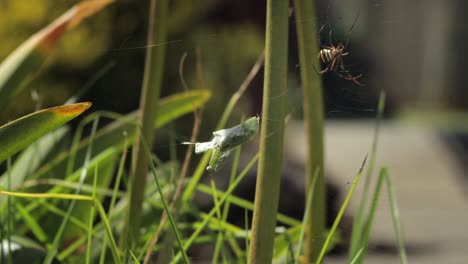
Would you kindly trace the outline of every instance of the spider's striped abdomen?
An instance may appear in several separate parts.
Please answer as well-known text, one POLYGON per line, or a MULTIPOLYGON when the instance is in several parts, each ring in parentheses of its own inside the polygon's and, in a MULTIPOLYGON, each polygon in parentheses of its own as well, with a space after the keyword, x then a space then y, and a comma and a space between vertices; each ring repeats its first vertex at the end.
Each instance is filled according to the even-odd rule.
POLYGON ((337 56, 339 52, 337 49, 333 49, 325 48, 319 51, 318 58, 324 63, 328 63, 335 59, 337 56))

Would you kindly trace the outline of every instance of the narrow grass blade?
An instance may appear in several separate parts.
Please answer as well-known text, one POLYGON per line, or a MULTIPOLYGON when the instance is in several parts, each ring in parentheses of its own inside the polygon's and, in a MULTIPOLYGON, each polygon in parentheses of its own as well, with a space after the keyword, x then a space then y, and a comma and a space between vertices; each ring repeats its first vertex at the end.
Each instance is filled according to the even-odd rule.
MULTIPOLYGON (((227 202, 231 203, 235 205, 252 211, 254 208, 254 204, 251 202, 247 200, 241 198, 234 195, 231 195, 226 198, 227 202)), ((300 224, 301 222, 296 219, 280 213, 278 213, 276 217, 276 220, 286 225, 294 226, 300 224)), ((197 188, 198 191, 209 195, 213 195, 212 190, 209 186, 203 184, 199 184, 197 188)), ((220 190, 217 190, 217 195, 221 196, 225 194, 226 193, 220 190)))
POLYGON ((363 251, 363 248, 361 248, 357 253, 355 257, 350 261, 350 264, 354 264, 357 263, 357 262, 361 255, 363 251))
MULTIPOLYGON (((88 230, 87 234, 87 238, 86 259, 86 264, 89 264, 91 261, 91 252, 92 238, 94 222, 95 212, 94 214, 95 208, 95 206, 91 206, 89 214, 88 230)), ((93 199, 96 200, 96 191, 97 183, 98 171, 98 167, 96 167, 93 179, 94 180, 93 185, 93 199)))
POLYGON ((368 216, 365 223, 363 230, 362 238, 360 242, 360 246, 362 253, 357 259, 357 263, 363 263, 363 259, 366 254, 367 248, 368 243, 374 219, 380 196, 380 194, 383 183, 387 184, 388 193, 391 207, 392 220, 394 225, 394 229, 400 256, 401 263, 407 264, 406 252, 405 248, 404 243, 403 233, 399 217, 399 213, 395 197, 392 183, 387 168, 383 167, 380 171, 379 177, 375 189, 374 193, 372 197, 372 201, 368 216))
POLYGON ((94 14, 112 2, 112 0, 86 0, 74 6, 69 10, 46 27, 32 36, 8 56, 0 65, 0 109, 4 108, 7 104, 11 102, 13 97, 19 93, 24 86, 24 83, 31 80, 31 77, 45 61, 48 55, 52 52, 58 41, 65 32, 79 24, 85 18, 94 14))
MULTIPOLYGON (((129 230, 130 237, 123 240, 127 245, 135 246, 134 243, 140 239, 140 234, 139 230, 141 223, 141 218, 143 203, 143 197, 148 169, 148 161, 143 157, 147 154, 143 148, 143 140, 145 140, 151 149, 153 145, 154 133, 154 127, 153 123, 158 114, 159 103, 165 66, 166 45, 158 45, 154 47, 147 46, 145 60, 142 85, 139 108, 141 112, 138 118, 138 123, 141 128, 141 132, 137 134, 132 154, 131 178, 129 213, 128 217, 130 222, 126 226, 129 230)), ((169 11, 169 0, 150 0, 147 33, 147 44, 151 45, 155 43, 165 43, 167 38, 167 23, 169 11)))
POLYGON ((47 193, 31 193, 13 192, 2 190, 0 190, 0 195, 6 195, 15 197, 26 198, 36 199, 37 198, 44 198, 55 199, 70 200, 91 201, 93 201, 92 197, 84 195, 67 194, 47 193))
MULTIPOLYGON (((222 223, 224 223, 221 218, 222 218, 221 211, 221 207, 219 204, 219 199, 217 195, 215 183, 213 178, 212 177, 210 181, 213 197, 213 202, 215 206, 218 210, 216 210, 216 216, 219 220, 220 218, 220 223, 218 227, 218 238, 216 238, 220 241, 224 241, 224 232, 222 223)), ((212 262, 213 264, 217 264, 221 247, 216 247, 215 245, 215 249, 213 255, 212 262)))
MULTIPOLYGON (((248 211, 246 208, 244 212, 245 233, 248 234, 250 230, 249 228, 249 224, 248 211)), ((248 252, 249 246, 249 237, 247 234, 245 237, 245 263, 249 262, 248 261, 249 251, 248 252)))
POLYGON ((15 203, 16 211, 20 214, 24 221, 27 225, 36 238, 40 241, 43 242, 47 241, 48 237, 44 230, 41 228, 39 224, 34 217, 29 214, 20 203, 15 203))
MULTIPOLYGON (((224 230, 219 232, 218 233, 217 239, 216 241, 215 248, 213 256, 213 263, 217 263, 218 259, 217 258, 220 252, 224 254, 225 250, 223 250, 224 248, 224 238, 225 234, 224 230)), ((241 150, 243 146, 239 146, 239 147, 235 149, 235 155, 231 169, 231 172, 228 184, 228 187, 234 181, 238 168, 241 150)), ((229 199, 224 205, 223 207, 223 211, 221 219, 222 222, 227 222, 227 218, 229 213, 230 205, 229 199)), ((216 190, 212 190, 213 192, 213 198, 216 202, 219 196, 214 194, 218 192, 216 190)), ((238 258, 241 256, 236 254, 238 258)))
POLYGON ((362 230, 364 222, 365 209, 367 206, 367 202, 371 179, 374 168, 377 151, 378 141, 381 122, 383 117, 383 113, 385 106, 385 92, 382 90, 380 93, 376 120, 375 129, 373 138, 369 164, 367 172, 365 176, 365 180, 360 203, 358 211, 353 222, 352 232, 350 244, 349 252, 348 256, 350 261, 360 248, 360 243, 362 235, 362 230))
POLYGON ((316 183, 318 178, 318 175, 320 168, 316 168, 311 185, 309 189, 309 193, 307 197, 306 207, 305 209, 301 230, 299 240, 297 247, 297 252, 294 258, 294 263, 297 264, 299 263, 299 259, 302 253, 304 245, 304 239, 308 221, 309 213, 310 209, 312 205, 312 200, 314 196, 314 192, 316 183))
MULTIPOLYGON (((227 191, 221 197, 218 204, 222 205, 233 192, 247 174, 247 173, 256 163, 259 157, 258 152, 254 157, 239 175, 233 183, 229 186, 227 191)), ((192 244, 204 229, 210 221, 210 220, 214 215, 217 209, 218 208, 212 208, 206 219, 201 223, 188 239, 184 242, 184 250, 188 250, 192 244)), ((171 263, 178 263, 181 257, 181 253, 178 253, 173 259, 171 263)))
MULTIPOLYGON (((288 229, 287 231, 282 233, 281 235, 275 237, 274 252, 273 257, 274 263, 276 259, 277 260, 284 259, 285 253, 286 255, 288 251, 290 246, 288 241, 286 237, 286 232, 289 239, 292 243, 298 242, 300 238, 302 225, 301 223, 298 224, 293 226, 289 228, 288 229)), ((297 247, 297 251, 301 248, 297 247)))
POLYGON ((139 264, 140 263, 136 256, 135 255, 130 249, 129 252, 129 253, 132 258, 132 260, 135 262, 133 263, 139 264))
POLYGON ((72 119, 76 117, 91 106, 91 103, 79 103, 75 104, 51 108, 39 111, 10 122, 0 128, 0 162, 1 162, 29 145, 48 132, 61 126, 72 119))
POLYGON ((86 82, 78 91, 78 92, 68 99, 65 103, 65 105, 68 104, 76 103, 81 97, 87 93, 94 84, 113 68, 116 64, 114 61, 112 61, 108 63, 102 68, 94 74, 91 79, 86 82))
MULTIPOLYGON (((114 186, 113 193, 109 207, 108 212, 109 217, 111 217, 112 216, 118 195, 120 185, 122 177, 124 170, 125 163, 127 155, 127 145, 125 142, 124 150, 123 150, 119 165, 117 174, 114 186)), ((99 264, 100 263, 105 263, 106 257, 106 253, 107 241, 106 237, 103 241, 99 264)))
POLYGON ((158 177, 156 173, 156 169, 153 161, 152 158, 151 152, 149 151, 148 146, 144 139, 144 137, 141 137, 142 141, 142 145, 143 147, 154 178, 163 206, 168 218, 171 225, 173 231, 176 237, 176 240, 180 250, 178 251, 180 252, 183 258, 185 264, 191 263, 190 262, 182 243, 182 239, 170 209, 165 199, 158 177))
POLYGON ((400 215, 393 186, 392 181, 387 168, 383 168, 386 181, 389 199, 390 200, 392 219, 396 238, 399 252, 400 256, 400 260, 402 264, 408 263, 407 258, 406 249, 404 241, 404 234, 402 225, 400 219, 400 215))
MULTIPOLYGON (((58 252, 58 249, 64 233, 69 233, 65 231, 70 217, 72 215, 76 202, 75 200, 72 200, 68 206, 67 212, 65 216, 61 221, 61 223, 55 235, 51 245, 50 244, 49 250, 45 258, 44 263, 47 264, 51 264, 54 258, 58 252)), ((79 180, 79 185, 83 184, 88 174, 88 167, 90 162, 92 149, 92 144, 90 144, 87 150, 86 157, 85 161, 82 168, 79 180)), ((99 119, 96 119, 93 123, 91 138, 94 137, 97 127, 99 119)), ((75 194, 80 194, 80 188, 75 190, 75 194)), ((86 219, 86 217, 83 218, 86 219)))
POLYGON ((356 186, 360 179, 367 159, 367 155, 359 170, 344 201, 341 207, 329 233, 322 248, 319 256, 316 263, 320 264, 321 263, 330 244, 333 236, 343 215, 352 196, 356 187, 356 186))
POLYGON ((113 258, 113 263, 117 264, 121 263, 120 254, 116 241, 113 235, 110 223, 105 211, 100 202, 96 200, 94 200, 95 205, 99 214, 105 230, 106 232, 113 258))
POLYGON ((110 248, 113 255, 113 259, 114 263, 121 263, 118 248, 113 235, 110 224, 106 215, 106 213, 100 202, 94 199, 90 196, 75 194, 68 194, 46 193, 30 193, 12 192, 8 191, 0 190, 0 195, 6 195, 16 197, 35 199, 38 198, 56 199, 67 200, 76 200, 94 202, 103 223, 108 239, 110 242, 110 248))

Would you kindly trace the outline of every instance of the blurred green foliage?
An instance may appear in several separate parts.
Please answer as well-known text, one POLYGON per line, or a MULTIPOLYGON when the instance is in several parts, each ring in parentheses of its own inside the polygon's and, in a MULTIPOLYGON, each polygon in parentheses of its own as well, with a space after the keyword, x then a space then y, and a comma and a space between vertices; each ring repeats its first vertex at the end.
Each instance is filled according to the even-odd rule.
MULTIPOLYGON (((6 111, 0 112, 0 124, 40 108, 62 104, 108 63, 113 62, 117 65, 97 81, 83 99, 92 101, 94 110, 102 109, 125 113, 137 108, 142 77, 146 38, 148 1, 117 1, 114 5, 101 12, 64 36, 45 67, 15 100, 6 111), (33 101, 31 91, 37 92, 39 99, 33 101)), ((196 72, 196 62, 200 63, 203 69, 204 87, 213 91, 213 100, 208 105, 204 121, 208 130, 200 135, 209 137, 209 132, 229 97, 239 86, 262 51, 264 40, 262 24, 257 24, 251 13, 247 18, 244 12, 250 8, 250 3, 228 3, 218 0, 206 0, 194 2, 186 0, 177 0, 172 2, 170 9, 169 42, 167 48, 166 67, 162 97, 182 90, 179 74, 179 62, 184 52, 188 54, 183 74, 191 90, 202 87, 196 72), (197 49, 201 56, 197 59, 197 49)), ((42 1, 6 0, 0 3, 0 36, 3 40, 0 46, 0 61, 4 58, 22 42, 79 1, 64 1, 46 0, 42 1)), ((239 120, 241 115, 257 114, 251 108, 252 101, 245 98, 239 108, 243 111, 234 116, 233 120, 239 120)), ((185 128, 187 122, 180 122, 181 131, 191 131, 185 128)))
MULTIPOLYGON (((39 108, 44 108, 48 106, 63 104, 74 92, 81 83, 74 83, 72 78, 57 77, 63 72, 67 72, 72 75, 74 71, 83 71, 103 55, 109 43, 110 38, 109 29, 111 24, 110 11, 104 11, 94 17, 91 21, 87 21, 80 26, 66 34, 60 42, 57 50, 49 60, 46 66, 47 70, 42 70, 28 86, 26 90, 18 95, 8 109, 0 114, 0 124, 10 120, 39 108), (36 102, 30 93, 34 90, 39 97, 36 102)), ((74 4, 80 1, 62 1, 46 0, 42 1, 12 0, 5 0, 0 3, 0 37, 2 41, 0 48, 0 60, 2 60, 10 53, 33 34, 41 29, 62 14, 74 4)))

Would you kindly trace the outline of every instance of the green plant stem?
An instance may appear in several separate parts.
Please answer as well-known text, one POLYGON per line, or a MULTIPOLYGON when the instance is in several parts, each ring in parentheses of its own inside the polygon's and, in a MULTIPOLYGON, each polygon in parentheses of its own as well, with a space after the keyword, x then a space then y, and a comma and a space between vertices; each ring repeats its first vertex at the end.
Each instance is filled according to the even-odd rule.
POLYGON ((284 122, 287 78, 288 34, 288 1, 280 0, 267 0, 267 7, 265 61, 264 89, 263 94, 262 124, 260 143, 260 156, 258 168, 254 213, 252 227, 252 239, 250 245, 248 263, 271 263, 273 254, 274 234, 278 204, 283 151, 284 122))
POLYGON ((306 189, 306 193, 310 193, 310 189, 314 176, 314 172, 317 168, 321 168, 317 176, 312 206, 308 218, 308 226, 306 232, 305 255, 305 263, 314 263, 319 255, 323 243, 323 239, 325 231, 325 191, 324 166, 323 126, 324 121, 322 88, 319 76, 315 73, 318 68, 318 61, 317 57, 319 44, 317 37, 316 30, 314 1, 306 0, 294 0, 295 12, 300 64, 301 78, 304 100, 303 104, 304 110, 304 119, 306 131, 306 137, 308 149, 307 153, 306 172, 307 182, 306 189))
MULTIPOLYGON (((130 241, 138 241, 139 228, 141 220, 141 216, 143 197, 146 177, 148 170, 148 162, 145 156, 146 155, 142 145, 142 136, 151 148, 153 140, 153 125, 156 117, 160 92, 162 84, 163 69, 165 54, 165 45, 159 45, 155 47, 148 47, 146 52, 145 67, 140 103, 140 112, 139 120, 142 130, 142 134, 137 135, 132 164, 129 218, 128 226, 130 227, 129 233, 130 237, 130 241)), ((168 0, 151 0, 150 4, 148 33, 147 44, 152 46, 156 43, 162 43, 166 41, 166 25, 168 9, 168 0)))

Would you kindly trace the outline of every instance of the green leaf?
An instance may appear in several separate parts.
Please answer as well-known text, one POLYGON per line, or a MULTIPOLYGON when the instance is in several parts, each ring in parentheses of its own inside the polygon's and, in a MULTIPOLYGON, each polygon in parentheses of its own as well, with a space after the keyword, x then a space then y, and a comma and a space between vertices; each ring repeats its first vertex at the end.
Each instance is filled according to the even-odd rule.
MULTIPOLYGON (((124 117, 113 122, 102 129, 94 136, 93 149, 93 153, 97 154, 105 150, 110 147, 115 147, 122 150, 126 141, 129 146, 133 145, 136 134, 136 127, 137 113, 136 111, 129 114, 124 117)), ((160 100, 160 104, 159 113, 155 121, 155 128, 158 128, 204 104, 211 96, 210 92, 206 90, 200 90, 182 93, 170 96, 160 100)), ((67 160, 70 155, 69 151, 60 154, 56 158, 38 171, 32 178, 54 177, 54 175, 64 175, 66 166, 67 160)), ((81 164, 83 163, 87 147, 91 141, 85 139, 79 144, 75 158, 75 164, 81 164)))
POLYGON ((112 2, 112 0, 88 0, 77 4, 42 30, 33 35, 7 57, 0 66, 0 109, 4 108, 11 101, 14 96, 20 92, 26 82, 31 80, 32 74, 36 72, 44 62, 49 54, 52 52, 58 41, 65 32, 79 24, 85 18, 94 14, 112 2))
MULTIPOLYGON (((7 174, 11 175, 11 181, 10 185, 13 190, 23 183, 26 176, 31 175, 35 170, 41 166, 46 158, 59 149, 58 144, 68 132, 68 128, 64 126, 56 130, 49 133, 28 147, 20 154, 7 173, 6 171, 0 178, 0 186, 6 188, 7 184, 7 174)), ((0 197, 0 201, 4 198, 0 197)))
MULTIPOLYGON (((109 148, 109 149, 101 153, 90 162, 86 178, 84 182, 86 184, 93 184, 93 178, 97 176, 97 187, 107 187, 110 183, 111 179, 114 174, 115 165, 118 159, 119 152, 114 148, 109 148)), ((90 219, 90 209, 93 205, 87 202, 81 201, 77 201, 70 216, 86 221, 90 219)), ((67 225, 64 232, 63 237, 64 240, 76 239, 85 234, 82 229, 74 225, 67 225)), ((82 173, 81 168, 72 175, 76 177, 82 173)), ((96 199, 101 202, 104 196, 102 195, 97 195, 96 199)))
POLYGON ((18 119, 0 127, 0 163, 26 147, 47 133, 61 126, 74 118, 90 107, 92 103, 86 102, 51 108, 39 111, 18 119))
POLYGON ((23 206, 22 207, 20 203, 15 203, 15 206, 17 211, 21 216, 32 232, 39 241, 44 242, 48 239, 47 235, 33 216, 25 210, 23 206))

